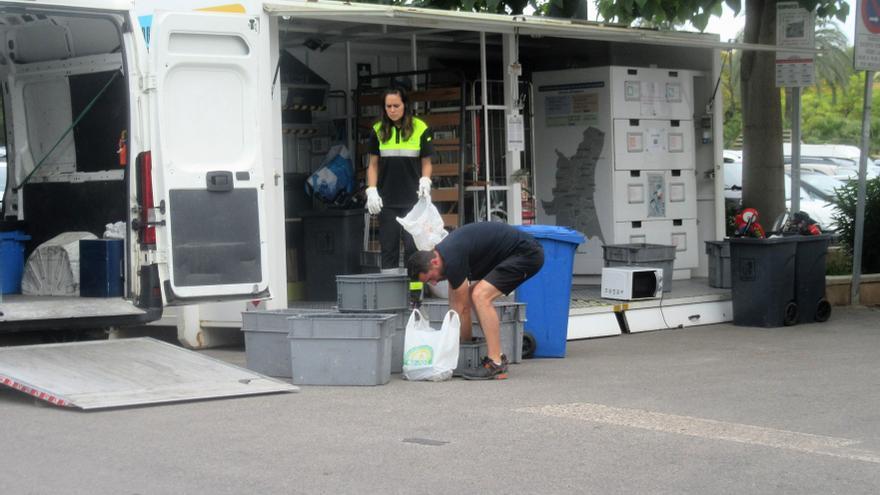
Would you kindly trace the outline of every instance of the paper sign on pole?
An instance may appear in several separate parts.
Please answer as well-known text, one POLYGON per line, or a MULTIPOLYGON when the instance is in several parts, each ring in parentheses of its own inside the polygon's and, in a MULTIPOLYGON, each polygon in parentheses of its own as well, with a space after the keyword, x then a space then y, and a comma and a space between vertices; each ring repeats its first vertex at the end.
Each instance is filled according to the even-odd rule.
MULTIPOLYGON (((796 2, 778 2, 777 7, 776 33, 777 39, 777 45, 782 47, 811 49, 815 49, 815 14, 804 9, 796 2)), ((806 87, 814 84, 814 56, 810 54, 776 52, 776 87, 806 87)))
POLYGON ((859 0, 857 4, 855 24, 855 49, 854 66, 855 70, 880 71, 880 0, 859 0))
POLYGON ((511 152, 520 152, 525 150, 524 133, 524 125, 523 116, 518 114, 507 114, 507 150, 511 152))

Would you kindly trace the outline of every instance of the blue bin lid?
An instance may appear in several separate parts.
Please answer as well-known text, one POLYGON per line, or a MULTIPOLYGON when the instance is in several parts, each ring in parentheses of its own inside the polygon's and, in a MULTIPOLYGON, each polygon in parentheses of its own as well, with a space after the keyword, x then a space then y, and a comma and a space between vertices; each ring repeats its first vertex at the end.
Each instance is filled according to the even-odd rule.
POLYGON ((18 230, 13 230, 15 231, 0 232, 0 240, 9 241, 26 241, 31 239, 31 237, 18 230))
POLYGON ((551 225, 521 225, 516 227, 536 238, 555 240, 579 245, 585 242, 585 236, 581 233, 568 227, 551 225))

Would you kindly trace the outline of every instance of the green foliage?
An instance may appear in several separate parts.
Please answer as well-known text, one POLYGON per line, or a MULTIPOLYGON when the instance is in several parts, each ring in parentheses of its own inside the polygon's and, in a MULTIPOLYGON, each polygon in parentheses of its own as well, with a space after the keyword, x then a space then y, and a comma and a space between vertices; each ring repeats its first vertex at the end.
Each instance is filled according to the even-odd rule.
POLYGON ((846 87, 853 72, 852 61, 852 55, 847 48, 848 39, 839 26, 824 19, 818 19, 815 34, 816 48, 819 50, 815 58, 815 65, 817 86, 825 84, 832 88, 833 94, 837 94, 833 91, 838 87, 846 87))
MULTIPOLYGON (((880 177, 867 180, 862 259, 862 272, 867 273, 880 273, 880 177)), ((851 181, 836 191, 836 199, 834 219, 837 224, 842 243, 847 247, 848 253, 853 253, 855 230, 855 217, 858 187, 857 181, 851 181)))
MULTIPOLYGON (((705 29, 711 16, 722 16, 722 0, 680 0, 676 1, 662 0, 597 0, 596 5, 601 16, 607 20, 617 19, 620 23, 629 23, 640 18, 661 25, 665 23, 682 24, 689 21, 701 31, 705 29)), ((729 1, 727 2, 737 13, 740 7, 739 1, 729 1)))
MULTIPOLYGON (((815 144, 846 144, 859 146, 861 139, 862 112, 864 91, 864 73, 851 75, 845 87, 833 88, 827 84, 821 84, 819 88, 807 88, 802 94, 802 118, 801 129, 803 142, 815 144)), ((873 111, 871 121, 871 134, 876 137, 880 131, 880 113, 873 111)), ((880 153, 880 141, 875 139, 870 142, 870 154, 880 153)), ((873 96, 872 108, 880 108, 880 92, 875 88, 873 96)))
MULTIPOLYGON (((731 149, 735 147, 735 143, 742 133, 742 117, 741 113, 737 112, 725 118, 723 130, 724 142, 724 149, 731 149)), ((729 103, 725 100, 725 107, 729 103)))
MULTIPOLYGON (((722 3, 727 4, 737 15, 740 11, 742 6, 741 0, 595 0, 600 14, 606 20, 616 20, 628 24, 637 19, 643 19, 660 24, 665 23, 680 24, 690 22, 701 31, 705 29, 711 16, 722 16, 722 3)), ((819 18, 829 18, 834 17, 843 22, 849 13, 849 4, 842 0, 799 0, 800 5, 806 9, 811 11, 815 10, 819 18)))
POLYGON ((727 237, 733 237, 736 232, 736 227, 735 216, 739 213, 741 206, 738 200, 725 199, 725 233, 727 237))
POLYGON ((826 275, 848 275, 852 273, 852 256, 844 249, 830 247, 826 256, 826 275))
MULTIPOLYGON (((861 111, 864 77, 854 73, 852 66, 852 48, 846 46, 846 36, 838 26, 819 20, 816 35, 816 45, 820 51, 816 59, 816 86, 802 89, 802 141, 814 144, 859 144, 861 132, 861 111)), ((726 149, 732 147, 742 132, 740 81, 740 51, 721 54, 724 62, 722 74, 722 84, 724 103, 724 141, 726 149)), ((880 127, 880 113, 874 119, 873 129, 880 127)), ((875 152, 880 151, 880 141, 871 150, 875 152)), ((791 127, 790 116, 786 115, 786 126, 791 127)), ((875 97, 875 108, 880 99, 879 93, 875 97)))

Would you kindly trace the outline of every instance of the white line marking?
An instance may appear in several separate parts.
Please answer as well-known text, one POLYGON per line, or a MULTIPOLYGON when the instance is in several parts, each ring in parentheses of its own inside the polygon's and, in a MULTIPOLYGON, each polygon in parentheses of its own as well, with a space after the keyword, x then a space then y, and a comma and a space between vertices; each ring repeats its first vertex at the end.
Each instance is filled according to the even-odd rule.
POLYGON ((571 419, 677 434, 714 440, 722 440, 746 444, 763 446, 807 453, 880 464, 880 454, 874 451, 849 448, 860 441, 817 435, 692 417, 666 414, 634 409, 620 408, 588 403, 573 403, 522 408, 515 410, 544 416, 571 419))

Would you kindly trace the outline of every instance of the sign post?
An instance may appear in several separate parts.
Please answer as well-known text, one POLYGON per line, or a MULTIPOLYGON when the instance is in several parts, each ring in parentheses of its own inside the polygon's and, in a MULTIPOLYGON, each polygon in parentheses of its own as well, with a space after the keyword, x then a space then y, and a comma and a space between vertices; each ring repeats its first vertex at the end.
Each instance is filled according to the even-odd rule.
POLYGON ((851 304, 856 305, 860 304, 860 285, 863 244, 864 240, 864 225, 866 194, 866 177, 867 159, 870 147, 870 123, 874 72, 880 69, 880 2, 876 0, 859 0, 857 4, 855 29, 854 69, 865 71, 865 83, 862 130, 860 149, 858 188, 853 255, 853 270, 851 286, 851 304))
MULTIPOLYGON (((800 124, 801 94, 800 88, 813 85, 815 80, 814 60, 812 55, 795 54, 778 51, 776 55, 776 87, 791 87, 792 110, 791 121, 792 125, 791 146, 791 204, 790 209, 792 213, 800 211, 800 143, 801 139, 800 124)), ((800 7, 799 2, 779 2, 777 6, 776 28, 777 46, 793 48, 815 49, 815 14, 800 7)))

